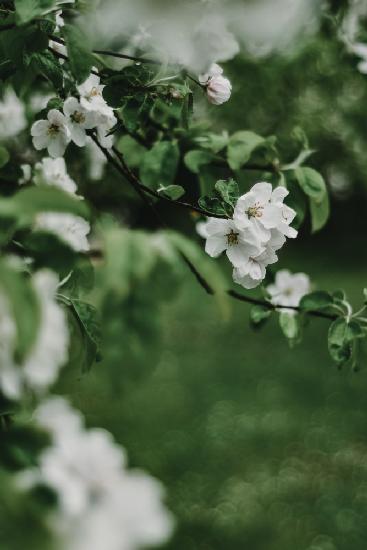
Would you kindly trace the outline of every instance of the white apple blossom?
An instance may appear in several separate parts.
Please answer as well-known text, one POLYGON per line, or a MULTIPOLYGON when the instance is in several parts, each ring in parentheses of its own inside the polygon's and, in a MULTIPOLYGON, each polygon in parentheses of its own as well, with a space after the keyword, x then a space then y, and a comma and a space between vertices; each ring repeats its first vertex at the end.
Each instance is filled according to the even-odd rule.
POLYGON ((74 194, 76 193, 77 189, 76 183, 70 177, 67 172, 65 160, 61 157, 55 159, 48 157, 44 157, 41 162, 36 163, 35 168, 35 172, 33 180, 36 185, 45 185, 57 187, 69 193, 74 194))
POLYGON ((63 111, 66 118, 66 123, 70 132, 71 139, 77 146, 82 147, 86 145, 87 137, 86 131, 95 127, 95 117, 93 112, 82 106, 78 99, 70 97, 64 102, 63 111))
POLYGON ((288 227, 295 216, 295 212, 291 209, 283 204, 284 197, 289 193, 284 187, 280 186, 273 191, 271 183, 261 182, 254 185, 251 190, 239 198, 235 207, 233 218, 238 228, 241 229, 252 226, 261 241, 267 243, 271 236, 270 229, 277 229, 284 234, 290 237, 297 237, 297 232, 293 229, 288 227))
POLYGON ((36 273, 32 278, 32 283, 39 302, 40 312, 40 325, 34 345, 21 364, 16 364, 14 357, 14 347, 16 339, 16 327, 8 304, 5 298, 1 296, 0 333, 0 386, 3 393, 10 399, 19 399, 27 388, 41 394, 56 381, 60 369, 67 361, 69 337, 65 312, 56 301, 55 296, 57 290, 58 280, 55 274, 45 269, 36 273))
MULTIPOLYGON (((274 306, 281 305, 283 306, 298 307, 303 296, 311 292, 311 284, 308 275, 304 273, 297 273, 293 274, 287 270, 281 270, 276 273, 274 284, 268 285, 267 290, 270 296, 271 302, 274 306)), ((294 309, 284 310, 282 307, 282 310, 292 314, 296 313, 294 309)))
POLYGON ((97 75, 92 73, 85 82, 78 86, 78 91, 80 95, 80 103, 82 107, 94 115, 94 127, 96 127, 98 137, 100 142, 104 147, 108 148, 112 147, 113 141, 113 136, 108 136, 109 132, 117 122, 113 109, 108 105, 104 99, 102 93, 105 86, 100 84, 100 77, 97 75))
POLYGON ((265 250, 261 245, 256 235, 250 226, 242 231, 238 229, 232 220, 226 219, 209 218, 206 228, 207 233, 205 249, 206 253, 212 257, 218 257, 222 252, 226 251, 227 256, 234 267, 239 267, 248 261, 251 256, 257 256, 265 250))
POLYGON ((37 409, 34 416, 38 425, 50 432, 52 445, 41 453, 38 469, 28 471, 20 477, 19 482, 24 488, 39 483, 45 484, 55 491, 58 498, 58 507, 49 515, 50 526, 58 537, 62 548, 70 550, 137 550, 143 547, 164 543, 171 533, 173 524, 171 516, 162 505, 163 489, 158 482, 143 472, 127 470, 126 454, 113 440, 111 434, 101 429, 85 430, 80 414, 72 409, 68 402, 58 396, 49 399, 37 409))
POLYGON ((12 88, 6 88, 1 98, 0 95, 0 141, 16 136, 23 130, 24 130, 27 124, 25 114, 25 110, 23 102, 18 98, 12 88))
POLYGON ((67 145, 70 141, 70 132, 67 126, 65 116, 59 111, 55 109, 51 109, 47 115, 47 120, 38 120, 32 125, 31 132, 33 139, 33 145, 37 150, 41 150, 47 148, 49 155, 54 158, 60 157, 64 155, 67 145))
POLYGON ((271 230, 271 236, 264 251, 260 254, 256 256, 251 256, 248 260, 239 267, 233 270, 233 281, 247 289, 252 289, 257 287, 264 279, 266 275, 266 267, 277 262, 278 258, 276 253, 284 244, 286 240, 283 234, 276 230, 271 230))
POLYGON ((224 103, 230 99, 231 94, 232 90, 232 86, 229 80, 223 76, 223 70, 218 64, 214 63, 212 65, 207 73, 199 76, 199 80, 202 85, 205 86, 208 99, 212 104, 216 105, 220 105, 224 103))
POLYGON ((90 224, 82 218, 69 213, 49 212, 42 212, 36 216, 35 225, 35 229, 47 231, 54 234, 67 244, 74 250, 77 252, 85 252, 89 250, 90 246, 87 237, 90 231, 90 224))

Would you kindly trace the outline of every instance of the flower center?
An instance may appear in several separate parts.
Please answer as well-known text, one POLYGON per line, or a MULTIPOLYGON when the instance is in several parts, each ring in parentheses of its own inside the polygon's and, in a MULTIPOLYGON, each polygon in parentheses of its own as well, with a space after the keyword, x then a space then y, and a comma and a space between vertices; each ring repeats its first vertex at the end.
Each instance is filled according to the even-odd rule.
POLYGON ((247 216, 250 218, 254 217, 257 218, 261 218, 263 214, 263 212, 262 212, 264 207, 259 205, 257 202, 254 206, 248 208, 248 209, 246 212, 247 216))
POLYGON ((51 137, 57 135, 60 129, 59 126, 55 124, 51 124, 48 129, 47 132, 51 137))
POLYGON ((76 123, 80 124, 85 122, 85 116, 83 113, 76 111, 74 113, 70 115, 71 120, 76 123))
POLYGON ((100 95, 100 93, 97 87, 93 87, 91 90, 90 95, 89 93, 90 97, 95 97, 100 95))
POLYGON ((237 245, 238 243, 238 239, 239 233, 235 233, 232 228, 230 232, 231 233, 226 234, 228 247, 229 246, 237 245))

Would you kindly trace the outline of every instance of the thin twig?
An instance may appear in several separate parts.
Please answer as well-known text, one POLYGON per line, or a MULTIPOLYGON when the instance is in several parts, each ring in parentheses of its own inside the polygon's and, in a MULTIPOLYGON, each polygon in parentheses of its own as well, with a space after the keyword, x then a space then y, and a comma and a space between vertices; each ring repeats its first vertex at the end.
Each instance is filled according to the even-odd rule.
MULTIPOLYGON (((227 293, 231 297, 240 301, 249 303, 255 305, 261 306, 271 310, 285 309, 292 310, 298 312, 303 312, 301 308, 296 306, 280 305, 276 305, 276 306, 269 302, 262 300, 246 296, 237 292, 233 290, 228 290, 227 293)), ((325 319, 334 320, 338 318, 338 315, 326 313, 321 311, 314 310, 304 311, 308 315, 325 319)))
MULTIPOLYGON (((102 152, 106 158, 115 168, 130 184, 146 205, 147 205, 154 215, 159 223, 165 228, 168 228, 164 220, 153 204, 144 192, 139 181, 127 166, 125 162, 121 164, 115 160, 115 159, 107 149, 100 144, 95 134, 91 131, 90 135, 92 139, 102 152)), ((203 287, 208 294, 214 294, 214 291, 185 254, 181 251, 178 252, 201 286, 203 287)))
POLYGON ((144 185, 135 175, 130 169, 127 165, 121 152, 115 147, 111 148, 120 161, 124 169, 135 182, 137 186, 146 193, 158 199, 163 201, 168 202, 173 205, 179 206, 201 214, 208 217, 213 217, 226 220, 227 216, 214 214, 201 208, 185 202, 177 200, 173 200, 169 198, 164 196, 144 185))

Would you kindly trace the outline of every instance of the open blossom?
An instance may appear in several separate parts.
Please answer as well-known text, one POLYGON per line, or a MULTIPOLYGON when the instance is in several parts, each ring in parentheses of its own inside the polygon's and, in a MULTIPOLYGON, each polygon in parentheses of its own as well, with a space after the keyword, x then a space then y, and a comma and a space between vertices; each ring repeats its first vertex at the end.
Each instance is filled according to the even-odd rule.
POLYGON ((56 158, 64 155, 67 145, 70 141, 70 132, 67 126, 65 116, 59 111, 55 109, 51 109, 47 115, 47 120, 38 120, 32 125, 31 132, 33 139, 33 145, 37 150, 41 150, 47 148, 48 152, 51 157, 56 158))
POLYGON ((239 198, 234 210, 233 218, 236 224, 240 228, 253 227, 262 242, 266 243, 270 238, 270 229, 277 229, 284 234, 290 237, 297 237, 297 232, 288 226, 295 217, 295 212, 291 209, 283 204, 283 201, 288 192, 284 187, 280 186, 273 191, 271 183, 261 182, 254 185, 251 190, 239 198))
MULTIPOLYGON (((293 274, 287 270, 281 270, 276 273, 274 284, 268 285, 267 290, 270 296, 271 302, 274 306, 281 305, 293 307, 297 307, 299 304, 303 296, 311 292, 311 284, 308 275, 303 273, 297 273, 293 274)), ((289 308, 288 313, 295 313, 295 311, 289 308)))
POLYGON ((264 279, 266 275, 266 270, 267 266, 275 263, 278 261, 278 257, 276 253, 284 244, 286 239, 278 230, 272 230, 270 239, 267 244, 265 250, 256 256, 251 256, 246 262, 242 263, 240 267, 234 269, 233 274, 233 281, 245 288, 250 289, 256 288, 264 279))
POLYGON ((66 123, 70 132, 71 139, 77 146, 82 147, 86 145, 87 137, 86 130, 92 129, 95 125, 95 117, 92 111, 90 111, 83 107, 77 99, 73 97, 69 97, 65 102, 63 106, 63 111, 66 118, 66 123))
POLYGON ((44 230, 53 233, 77 252, 85 252, 89 250, 90 246, 87 237, 90 231, 90 224, 82 218, 69 213, 49 212, 42 212, 36 216, 35 227, 36 230, 44 230))
POLYGON ((207 73, 199 76, 199 80, 202 85, 206 87, 206 91, 208 99, 212 104, 216 105, 220 105, 228 101, 230 98, 232 90, 232 86, 229 80, 223 76, 223 69, 217 64, 213 64, 207 73))
POLYGON ((172 530, 172 518, 162 505, 163 489, 158 482, 143 472, 127 470, 125 451, 116 445, 109 433, 101 429, 85 430, 80 413, 73 410, 66 400, 60 397, 52 397, 38 407, 35 413, 35 420, 39 426, 50 432, 52 445, 41 453, 38 470, 29 470, 19 478, 19 483, 24 487, 31 487, 35 484, 42 483, 54 490, 58 498, 58 507, 51 512, 49 520, 51 528, 59 538, 63 548, 70 550, 137 550, 143 547, 160 544, 166 541, 172 530))
POLYGON ((77 189, 76 183, 70 177, 67 172, 65 160, 61 157, 55 159, 47 157, 44 157, 41 162, 36 163, 35 168, 35 174, 33 180, 36 185, 45 185, 57 187, 65 191, 73 194, 76 193, 77 189))
POLYGON ((1 98, 0 96, 0 140, 7 139, 15 136, 25 129, 27 122, 26 122, 24 105, 11 88, 7 88, 1 98))
POLYGON ((40 324, 37 336, 32 348, 21 364, 16 364, 14 358, 14 347, 16 339, 16 326, 5 298, 0 298, 1 307, 0 320, 0 383, 1 390, 9 399, 19 399, 27 388, 39 393, 44 391, 56 381, 60 369, 67 361, 69 337, 67 326, 66 316, 61 306, 57 303, 55 298, 58 282, 56 275, 49 271, 45 270, 36 273, 32 278, 32 282, 40 307, 40 324))
POLYGON ((218 257, 222 252, 226 251, 227 256, 233 266, 238 267, 248 260, 250 256, 258 256, 264 250, 255 234, 250 227, 240 231, 236 226, 232 220, 222 219, 210 218, 206 226, 207 235, 206 240, 205 251, 212 257, 218 257))

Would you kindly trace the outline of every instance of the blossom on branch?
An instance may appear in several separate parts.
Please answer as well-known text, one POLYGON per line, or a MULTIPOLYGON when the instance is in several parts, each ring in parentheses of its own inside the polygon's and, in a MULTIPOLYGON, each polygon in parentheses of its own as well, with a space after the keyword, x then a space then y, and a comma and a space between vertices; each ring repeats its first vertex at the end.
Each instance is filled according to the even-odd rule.
POLYGON ((34 123, 31 128, 31 133, 33 140, 33 145, 37 150, 41 150, 47 148, 49 155, 54 158, 60 157, 64 155, 67 146, 71 138, 70 133, 65 116, 59 111, 55 109, 51 109, 47 115, 47 120, 39 120, 34 123))
POLYGON ((70 97, 64 102, 63 111, 66 118, 67 124, 70 134, 71 139, 77 146, 82 147, 86 145, 87 137, 86 130, 89 130, 95 127, 95 117, 93 112, 88 110, 84 107, 81 104, 75 97, 70 97))

